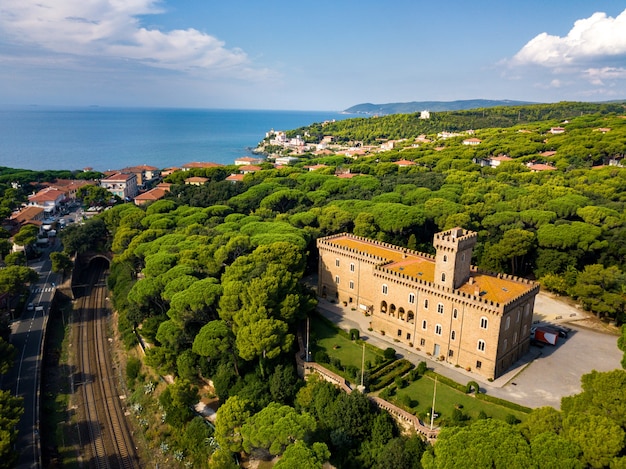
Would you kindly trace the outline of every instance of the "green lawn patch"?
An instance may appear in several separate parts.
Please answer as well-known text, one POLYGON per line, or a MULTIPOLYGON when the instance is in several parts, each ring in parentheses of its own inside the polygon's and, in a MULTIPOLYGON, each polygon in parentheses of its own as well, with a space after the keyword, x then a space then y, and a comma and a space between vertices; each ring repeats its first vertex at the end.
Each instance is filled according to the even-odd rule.
MULTIPOLYGON (((313 357, 317 351, 325 351, 329 357, 339 359, 343 366, 353 366, 361 369, 363 357, 363 341, 353 341, 349 339, 348 334, 332 325, 327 323, 323 318, 316 316, 310 323, 310 328, 313 357)), ((368 344, 365 344, 365 361, 374 366, 383 360, 382 351, 368 344)))
MULTIPOLYGON (((476 397, 472 394, 467 394, 438 380, 437 385, 435 408, 440 417, 434 421, 438 424, 445 420, 451 420, 456 408, 472 420, 477 419, 481 411, 489 417, 505 420, 510 414, 521 421, 526 417, 527 413, 493 402, 489 402, 476 397)), ((435 382, 433 377, 426 375, 411 383, 403 389, 396 389, 395 394, 388 399, 428 421, 427 413, 431 410, 435 382), (410 408, 406 407, 407 402, 411 404, 410 408)), ((521 410, 523 407, 518 406, 521 410)))

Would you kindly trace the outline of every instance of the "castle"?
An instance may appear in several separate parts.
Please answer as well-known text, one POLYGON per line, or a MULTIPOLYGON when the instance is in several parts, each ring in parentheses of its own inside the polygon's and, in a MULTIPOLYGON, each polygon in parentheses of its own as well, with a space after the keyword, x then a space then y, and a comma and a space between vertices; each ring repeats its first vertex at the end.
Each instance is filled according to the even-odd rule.
POLYGON ((489 379, 496 379, 529 350, 534 304, 540 285, 528 280, 508 275, 481 272, 471 265, 472 252, 477 240, 476 233, 457 227, 434 235, 435 256, 345 233, 318 239, 319 259, 319 274, 318 293, 323 297, 349 305, 363 313, 371 314, 371 327, 389 339, 403 342, 440 360, 476 373, 489 379))

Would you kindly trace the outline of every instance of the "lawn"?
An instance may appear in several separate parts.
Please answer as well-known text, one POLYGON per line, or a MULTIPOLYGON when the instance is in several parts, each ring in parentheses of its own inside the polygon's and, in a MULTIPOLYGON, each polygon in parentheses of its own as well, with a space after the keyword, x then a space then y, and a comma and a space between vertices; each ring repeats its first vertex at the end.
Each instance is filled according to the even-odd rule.
MULTIPOLYGON (((450 418, 455 407, 459 407, 461 411, 474 421, 482 410, 489 417, 504 420, 508 414, 514 415, 517 419, 522 420, 526 417, 524 413, 490 402, 480 400, 475 398, 471 394, 466 394, 438 381, 437 386, 435 408, 440 420, 450 418)), ((423 376, 404 388, 396 390, 396 395, 391 398, 392 401, 403 402, 403 396, 407 396, 418 403, 412 409, 417 415, 424 416, 430 411, 432 405, 434 385, 434 379, 429 376, 423 376)))
MULTIPOLYGON (((363 347, 362 342, 357 343, 344 336, 335 328, 319 318, 315 318, 310 324, 311 331, 312 353, 314 358, 316 352, 320 350, 325 351, 332 358, 338 358, 343 366, 354 366, 360 370, 362 365, 363 355, 363 347)), ((365 361, 370 362, 372 366, 383 359, 382 351, 366 343, 365 348, 365 361)))
MULTIPOLYGON (((316 352, 321 350, 326 352, 331 359, 339 359, 343 367, 352 366, 360 370, 362 363, 363 345, 349 339, 346 333, 338 329, 323 318, 318 317, 310 322, 310 329, 312 346, 311 351, 314 357, 316 352)), ((440 414, 439 420, 448 419, 452 416, 453 410, 457 407, 474 421, 482 410, 489 417, 503 420, 509 415, 514 415, 518 420, 523 420, 526 415, 522 412, 491 402, 481 400, 457 390, 439 381, 437 385, 436 412, 440 414)), ((407 396, 417 404, 412 407, 411 412, 424 417, 431 408, 433 395, 434 379, 429 376, 424 376, 411 383, 405 388, 397 390, 395 395, 388 399, 397 404, 405 401, 407 396)), ((369 344, 365 344, 365 362, 369 361, 373 367, 383 360, 383 351, 369 344)), ((346 378, 350 379, 347 373, 329 364, 322 364, 346 378)))

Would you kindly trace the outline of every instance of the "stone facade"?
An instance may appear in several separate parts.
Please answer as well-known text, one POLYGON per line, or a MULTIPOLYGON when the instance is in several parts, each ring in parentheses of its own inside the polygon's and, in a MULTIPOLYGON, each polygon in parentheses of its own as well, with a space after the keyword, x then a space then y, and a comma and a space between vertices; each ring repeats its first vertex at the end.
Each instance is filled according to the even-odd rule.
POLYGON ((532 281, 508 275, 481 272, 471 265, 471 258, 477 235, 460 227, 436 234, 434 238, 435 256, 348 234, 340 234, 319 239, 317 243, 320 258, 318 293, 323 297, 353 306, 360 314, 371 314, 371 328, 384 334, 391 341, 401 341, 440 360, 475 372, 487 378, 497 378, 529 350, 534 303, 540 286, 532 281))

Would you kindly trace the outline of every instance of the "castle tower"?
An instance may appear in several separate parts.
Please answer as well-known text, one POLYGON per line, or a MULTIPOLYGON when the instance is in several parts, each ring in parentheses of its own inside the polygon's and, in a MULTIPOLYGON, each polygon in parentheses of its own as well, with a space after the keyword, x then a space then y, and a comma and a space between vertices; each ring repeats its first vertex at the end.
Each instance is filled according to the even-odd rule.
POLYGON ((433 243, 436 250, 435 263, 435 283, 453 289, 457 289, 469 280, 470 274, 472 252, 477 240, 477 233, 469 231, 459 227, 435 234, 433 243))

